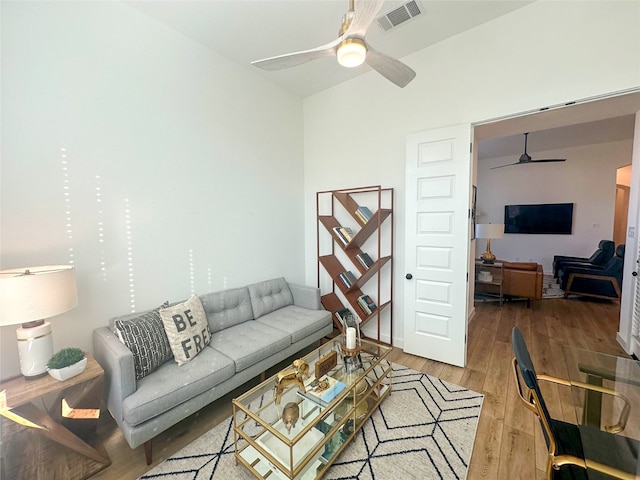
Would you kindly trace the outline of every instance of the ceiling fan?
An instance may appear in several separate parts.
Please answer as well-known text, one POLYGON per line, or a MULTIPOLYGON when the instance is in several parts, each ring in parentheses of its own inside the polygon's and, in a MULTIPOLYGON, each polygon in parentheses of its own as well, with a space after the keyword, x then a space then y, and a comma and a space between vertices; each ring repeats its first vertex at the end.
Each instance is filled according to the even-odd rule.
POLYGON ((377 51, 365 42, 365 34, 385 0, 349 0, 349 11, 344 15, 338 38, 332 42, 313 49, 276 56, 251 62, 252 64, 263 69, 272 71, 296 66, 321 57, 335 56, 340 65, 347 67, 355 67, 365 63, 392 82, 402 88, 412 81, 416 74, 411 68, 399 61, 382 53, 377 51))
POLYGON ((527 150, 527 146, 528 132, 524 133, 525 139, 524 153, 522 154, 517 162, 509 164, 493 167, 490 169, 495 169, 515 165, 525 164, 532 163, 555 162, 563 162, 567 159, 539 159, 533 160, 529 154, 528 156, 527 150))

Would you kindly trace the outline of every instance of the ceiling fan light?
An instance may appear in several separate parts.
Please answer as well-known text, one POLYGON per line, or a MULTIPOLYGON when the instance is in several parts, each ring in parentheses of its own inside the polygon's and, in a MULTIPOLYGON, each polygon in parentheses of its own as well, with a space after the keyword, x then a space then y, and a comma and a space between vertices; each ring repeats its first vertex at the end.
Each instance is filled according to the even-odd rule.
POLYGON ((345 67, 351 68, 359 66, 365 61, 366 55, 366 48, 364 43, 362 40, 355 38, 351 38, 343 41, 339 46, 337 50, 337 59, 339 64, 345 67))

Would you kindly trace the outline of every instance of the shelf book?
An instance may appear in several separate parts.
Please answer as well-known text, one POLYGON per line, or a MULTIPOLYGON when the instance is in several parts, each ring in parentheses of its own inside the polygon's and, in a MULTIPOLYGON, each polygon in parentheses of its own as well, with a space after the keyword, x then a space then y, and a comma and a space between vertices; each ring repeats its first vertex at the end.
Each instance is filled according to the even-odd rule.
POLYGON ((347 245, 353 239, 354 233, 351 228, 339 226, 340 227, 334 227, 333 230, 344 245, 347 245))
POLYGON ((326 408, 346 387, 346 384, 332 377, 325 375, 319 379, 315 378, 310 379, 305 382, 306 393, 298 390, 299 395, 312 401, 326 408))
POLYGON ((336 316, 341 323, 344 323, 344 318, 348 315, 352 314, 351 310, 348 308, 344 307, 337 311, 335 313, 336 316))
POLYGON ((357 261, 366 269, 369 269, 374 262, 371 258, 367 253, 363 252, 364 253, 357 254, 356 257, 357 261))
POLYGON ((370 220, 373 215, 370 209, 365 206, 359 206, 355 212, 353 213, 364 223, 366 223, 370 220))
POLYGON ((356 278, 351 271, 347 271, 340 273, 338 276, 339 278, 345 286, 347 288, 351 288, 352 285, 356 282, 356 278))
POLYGON ((376 310, 377 306, 370 297, 370 296, 365 294, 358 297, 357 302, 361 309, 368 315, 372 314, 376 310))

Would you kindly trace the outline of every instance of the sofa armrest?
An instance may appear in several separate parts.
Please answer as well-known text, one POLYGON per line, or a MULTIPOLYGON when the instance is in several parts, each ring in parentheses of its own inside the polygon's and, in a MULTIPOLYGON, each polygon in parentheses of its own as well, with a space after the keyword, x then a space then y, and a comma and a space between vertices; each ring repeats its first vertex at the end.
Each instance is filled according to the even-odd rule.
POLYGON ((105 381, 106 385, 105 392, 106 404, 113 417, 119 422, 122 418, 122 404, 124 399, 136 391, 136 383, 134 362, 132 353, 116 336, 108 327, 102 327, 94 330, 93 335, 94 356, 105 372, 105 381))
POLYGON ((303 285, 288 283, 294 301, 294 305, 312 310, 321 310, 322 308, 320 298, 320 289, 316 287, 311 287, 303 285))

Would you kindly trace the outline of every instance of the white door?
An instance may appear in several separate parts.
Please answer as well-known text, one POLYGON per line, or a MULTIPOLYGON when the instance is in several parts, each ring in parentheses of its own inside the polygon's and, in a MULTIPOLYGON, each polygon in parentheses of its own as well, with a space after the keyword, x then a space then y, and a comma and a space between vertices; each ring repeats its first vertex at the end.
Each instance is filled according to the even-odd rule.
POLYGON ((405 278, 404 350, 409 353, 463 367, 466 361, 467 301, 467 276, 470 245, 469 219, 471 159, 470 151, 471 125, 465 124, 428 131, 409 136, 407 142, 406 186, 405 278))

